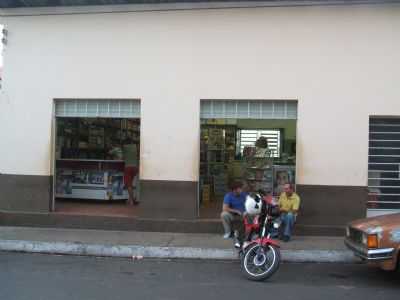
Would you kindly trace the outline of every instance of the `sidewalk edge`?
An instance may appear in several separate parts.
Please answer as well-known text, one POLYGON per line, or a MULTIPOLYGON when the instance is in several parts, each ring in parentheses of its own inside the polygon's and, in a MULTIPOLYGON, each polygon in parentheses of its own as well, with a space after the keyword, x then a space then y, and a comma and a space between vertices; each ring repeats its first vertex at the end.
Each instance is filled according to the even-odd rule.
MULTIPOLYGON (((234 260, 238 258, 236 250, 207 248, 185 247, 161 247, 133 245, 113 245, 91 244, 76 242, 48 242, 20 240, 0 240, 0 251, 35 253, 73 255, 115 257, 142 257, 146 258, 183 259, 234 260)), ((358 261, 350 251, 330 250, 281 250, 282 261, 287 262, 309 262, 322 263, 327 262, 354 263, 358 261)))

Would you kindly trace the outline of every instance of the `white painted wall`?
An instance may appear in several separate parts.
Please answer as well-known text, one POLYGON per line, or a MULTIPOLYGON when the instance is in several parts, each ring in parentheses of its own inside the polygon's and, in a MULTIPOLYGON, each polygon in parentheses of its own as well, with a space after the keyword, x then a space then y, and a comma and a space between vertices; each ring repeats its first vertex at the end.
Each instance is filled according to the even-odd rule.
POLYGON ((400 115, 400 91, 397 84, 400 73, 400 5, 373 5, 369 6, 340 6, 178 11, 77 15, 6 17, 1 20, 9 31, 4 63, 4 85, 0 100, 0 173, 49 175, 50 168, 52 98, 140 98, 142 102, 142 155, 141 178, 148 179, 189 181, 198 179, 199 141, 199 99, 299 99, 298 142, 298 183, 324 185, 367 185, 368 116, 372 114, 381 115, 400 115))

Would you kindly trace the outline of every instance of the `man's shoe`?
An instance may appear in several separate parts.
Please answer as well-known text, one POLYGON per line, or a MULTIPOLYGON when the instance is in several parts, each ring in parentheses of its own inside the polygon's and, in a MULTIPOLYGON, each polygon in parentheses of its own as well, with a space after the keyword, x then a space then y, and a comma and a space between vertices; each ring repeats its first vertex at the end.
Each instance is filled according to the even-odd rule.
POLYGON ((228 239, 231 238, 231 233, 225 233, 223 236, 224 239, 228 239))
POLYGON ((241 245, 239 241, 235 241, 234 246, 236 249, 240 249, 241 247, 241 245))
POLYGON ((290 241, 290 237, 286 235, 284 235, 282 239, 284 242, 289 242, 290 241))

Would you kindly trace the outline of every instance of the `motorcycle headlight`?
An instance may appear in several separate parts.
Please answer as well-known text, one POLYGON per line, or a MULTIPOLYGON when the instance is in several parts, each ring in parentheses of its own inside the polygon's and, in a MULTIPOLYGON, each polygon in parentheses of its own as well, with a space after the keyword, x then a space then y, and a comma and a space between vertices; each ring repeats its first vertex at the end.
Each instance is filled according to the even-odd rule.
POLYGON ((274 222, 273 225, 274 228, 277 229, 280 227, 280 224, 276 222, 274 222))

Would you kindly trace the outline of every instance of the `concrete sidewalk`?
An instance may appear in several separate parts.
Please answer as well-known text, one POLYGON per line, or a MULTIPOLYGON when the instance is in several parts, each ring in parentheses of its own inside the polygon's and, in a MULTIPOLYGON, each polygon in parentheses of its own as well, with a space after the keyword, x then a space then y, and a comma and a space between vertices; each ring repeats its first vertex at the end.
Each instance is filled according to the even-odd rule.
MULTIPOLYGON (((113 231, 49 228, 14 227, 0 227, 0 251, 11 251, 76 255, 158 258, 181 258, 204 259, 237 259, 237 252, 233 248, 232 240, 223 240, 221 235, 209 234, 157 233, 153 232, 113 231)), ((281 244, 281 252, 283 261, 290 262, 342 262, 351 263, 359 261, 345 248, 342 237, 321 237, 295 236, 291 242, 281 244)))

